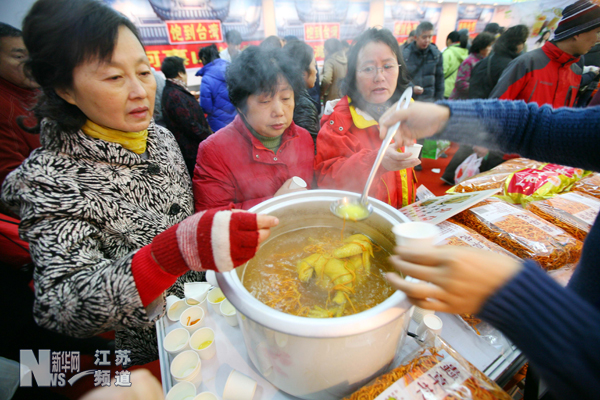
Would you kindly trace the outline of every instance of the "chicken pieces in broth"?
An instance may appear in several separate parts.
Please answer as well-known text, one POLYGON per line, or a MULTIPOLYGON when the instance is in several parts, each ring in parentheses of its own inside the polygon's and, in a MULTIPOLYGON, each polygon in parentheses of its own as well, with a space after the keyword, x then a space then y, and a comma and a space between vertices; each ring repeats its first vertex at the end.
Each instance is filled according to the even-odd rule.
POLYGON ((337 317, 354 314, 370 308, 382 302, 394 292, 384 279, 384 273, 392 270, 387 260, 389 253, 377 246, 365 235, 357 234, 341 239, 339 230, 331 228, 311 228, 284 234, 265 244, 248 264, 243 277, 244 286, 257 298, 272 308, 295 315, 317 318, 337 317))

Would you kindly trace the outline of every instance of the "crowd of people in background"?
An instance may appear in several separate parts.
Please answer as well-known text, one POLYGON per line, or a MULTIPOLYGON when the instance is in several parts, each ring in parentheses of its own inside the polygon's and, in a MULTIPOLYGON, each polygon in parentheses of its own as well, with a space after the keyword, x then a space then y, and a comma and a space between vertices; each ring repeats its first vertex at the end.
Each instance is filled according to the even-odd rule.
MULTIPOLYGON (((404 132, 407 139, 421 140, 439 131, 445 122, 467 117, 464 104, 478 106, 478 119, 485 108, 500 109, 503 103, 480 103, 473 99, 521 100, 519 113, 544 113, 544 105, 554 108, 600 104, 597 88, 600 67, 600 7, 586 0, 580 0, 564 9, 563 18, 554 31, 544 26, 531 49, 525 49, 531 31, 524 25, 503 28, 492 22, 477 36, 463 30, 447 34, 444 50, 434 44, 435 26, 423 20, 402 43, 386 28, 370 28, 351 40, 327 39, 321 69, 313 47, 293 36, 269 36, 257 46, 245 46, 242 35, 234 30, 225 31, 225 48, 220 51, 214 44, 198 49, 200 86, 197 98, 189 89, 185 60, 175 56, 162 59, 160 71, 151 68, 136 28, 130 20, 102 3, 91 0, 37 0, 23 21, 23 31, 0 23, 0 138, 1 230, 5 255, 2 267, 15 272, 25 264, 34 264, 35 295, 31 295, 30 321, 63 337, 88 337, 115 329, 116 343, 91 343, 132 350, 132 363, 141 365, 157 358, 156 333, 152 325, 164 312, 165 294, 181 294, 184 281, 204 280, 204 270, 228 271, 250 259, 278 221, 273 217, 246 212, 258 203, 288 193, 319 188, 361 192, 391 120, 424 117, 430 110, 441 125, 404 132), (416 102, 446 104, 446 108, 416 103, 414 114, 393 114, 391 108, 409 86, 416 102), (291 188, 295 175, 307 182, 307 188, 291 188), (449 106, 460 118, 443 114, 449 106), (77 290, 90 285, 94 291, 77 290)), ((396 141, 387 149, 369 195, 397 209, 415 202, 419 161, 404 152, 403 141, 396 141)), ((499 146, 492 141, 470 142, 450 127, 445 134, 462 142, 440 179, 453 186, 455 169, 473 153, 482 159, 482 172, 520 154, 538 154, 516 146, 499 146)), ((557 381, 552 393, 582 393, 579 382, 557 381)), ((31 336, 11 337, 5 348, 32 348, 31 336)), ((522 351, 539 361, 540 347, 524 342, 522 351)), ((15 274, 4 271, 3 285, 14 286, 15 274)), ((513 263, 505 281, 524 274, 513 263)), ((394 285, 409 291, 417 289, 391 277, 394 285)), ((397 268, 410 268, 396 260, 397 268)))

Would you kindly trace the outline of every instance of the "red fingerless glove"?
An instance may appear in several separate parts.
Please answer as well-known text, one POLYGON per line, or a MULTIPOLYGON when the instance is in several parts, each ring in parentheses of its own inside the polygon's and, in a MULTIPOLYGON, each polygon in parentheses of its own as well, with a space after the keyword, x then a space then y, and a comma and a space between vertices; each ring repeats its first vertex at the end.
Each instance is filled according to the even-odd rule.
POLYGON ((191 269, 199 271, 211 269, 220 272, 226 272, 242 264, 254 256, 258 245, 258 236, 256 214, 244 212, 237 212, 212 210, 194 215, 155 237, 151 245, 151 253, 154 259, 163 270, 172 274, 178 274, 183 270, 191 269))

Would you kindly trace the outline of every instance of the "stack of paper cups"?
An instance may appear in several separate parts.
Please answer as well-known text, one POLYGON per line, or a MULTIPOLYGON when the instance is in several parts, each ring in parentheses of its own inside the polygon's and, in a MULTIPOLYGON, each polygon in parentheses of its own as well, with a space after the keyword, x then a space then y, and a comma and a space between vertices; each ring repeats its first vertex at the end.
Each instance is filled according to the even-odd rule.
POLYGON ((396 245, 415 248, 420 248, 433 246, 436 242, 441 233, 441 229, 438 226, 424 222, 409 222, 396 225, 392 228, 392 232, 396 235, 396 245))
POLYGON ((429 314, 424 316, 422 320, 417 329, 416 335, 423 339, 425 335, 428 331, 437 335, 441 334, 443 323, 441 319, 437 315, 429 314))
POLYGON ((416 323, 420 324, 422 321, 424 316, 427 315, 434 315, 436 311, 432 310, 425 309, 415 306, 413 311, 412 318, 416 323))

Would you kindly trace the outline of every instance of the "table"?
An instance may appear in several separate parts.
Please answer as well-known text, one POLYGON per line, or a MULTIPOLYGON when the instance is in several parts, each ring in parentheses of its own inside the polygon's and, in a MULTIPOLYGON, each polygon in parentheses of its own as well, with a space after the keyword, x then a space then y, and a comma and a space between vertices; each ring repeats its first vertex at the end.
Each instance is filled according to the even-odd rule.
MULTIPOLYGON (((254 400, 299 400, 299 399, 277 389, 261 375, 251 362, 246 351, 243 336, 239 327, 232 327, 227 324, 222 316, 216 314, 210 306, 203 324, 215 330, 216 356, 209 360, 202 360, 201 368, 203 380, 198 392, 211 391, 221 398, 226 380, 231 370, 235 369, 257 381, 258 385, 254 400)), ((464 357, 502 387, 526 362, 519 350, 502 337, 492 346, 489 342, 479 336, 455 315, 438 313, 444 324, 441 337, 453 347, 464 357)), ((162 345, 162 339, 166 334, 180 325, 164 316, 156 323, 163 390, 165 395, 175 383, 169 371, 170 363, 174 357, 165 351, 162 345)), ((408 336, 399 358, 418 347, 418 343, 408 336)), ((409 332, 416 332, 417 324, 412 320, 409 327, 409 332)))

